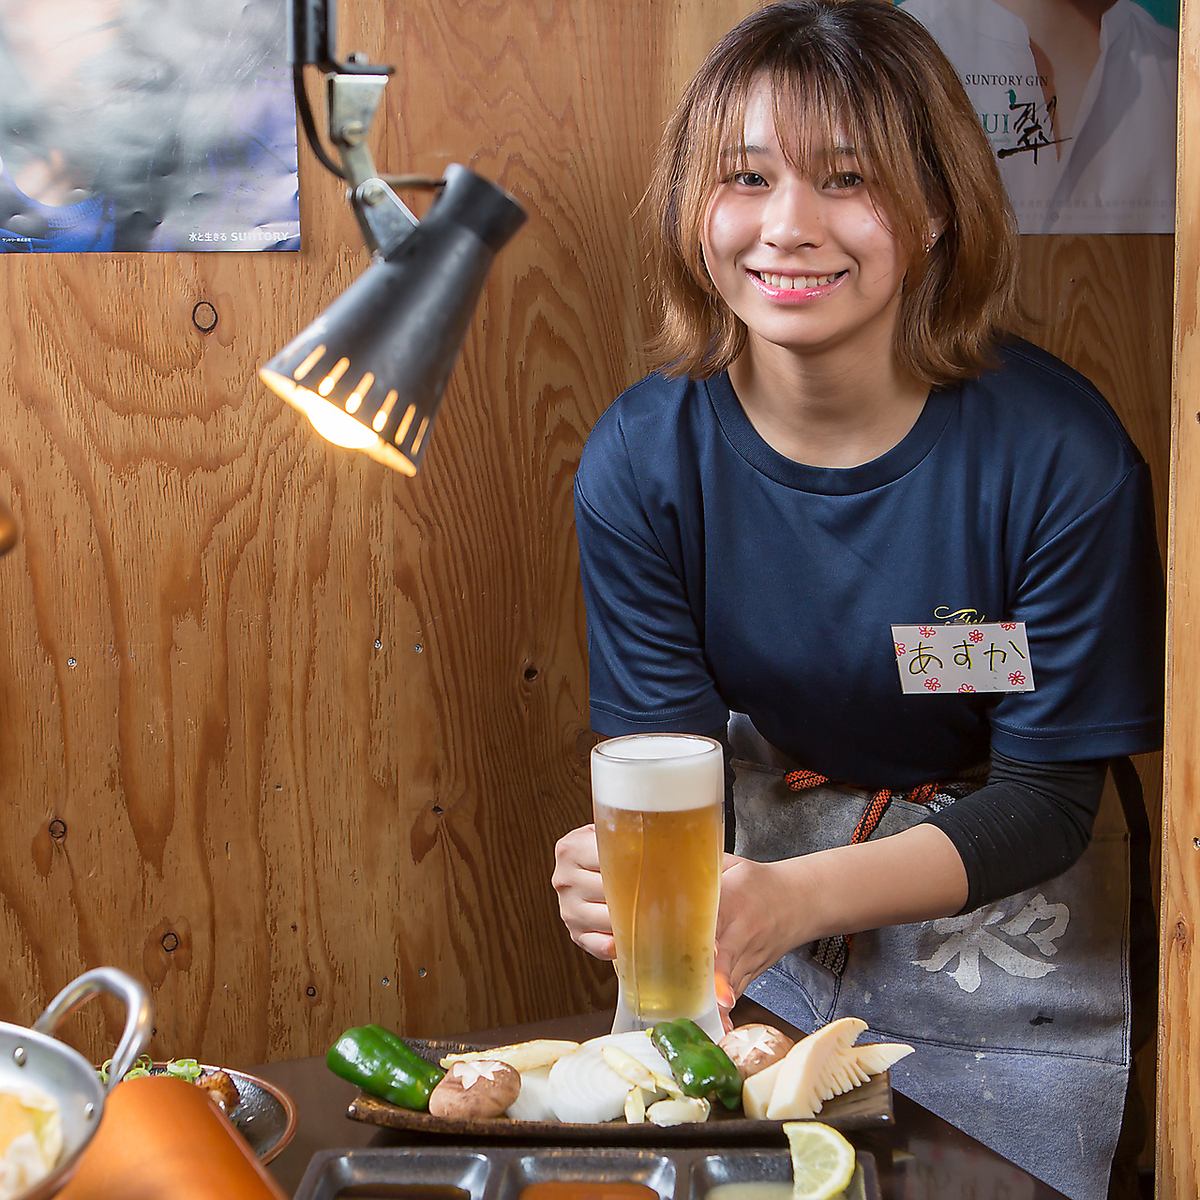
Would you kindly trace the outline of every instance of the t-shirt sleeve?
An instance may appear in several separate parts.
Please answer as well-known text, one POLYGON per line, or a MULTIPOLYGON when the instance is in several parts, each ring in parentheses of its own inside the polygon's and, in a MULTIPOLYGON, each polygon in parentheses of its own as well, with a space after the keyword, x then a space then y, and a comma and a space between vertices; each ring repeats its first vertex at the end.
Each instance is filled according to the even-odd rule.
POLYGON ((724 728, 730 712, 718 694, 704 655, 701 634, 679 570, 668 558, 643 507, 623 444, 611 413, 590 439, 575 485, 575 516, 587 620, 591 725, 595 731, 609 736, 643 731, 698 732, 724 728))
POLYGON ((1161 745, 1165 603, 1147 467, 1139 460, 1110 491, 1029 555, 1007 619, 1025 622, 1035 691, 1005 695, 992 710, 992 746, 1003 754, 1029 763, 1098 759, 1152 750, 1161 745))

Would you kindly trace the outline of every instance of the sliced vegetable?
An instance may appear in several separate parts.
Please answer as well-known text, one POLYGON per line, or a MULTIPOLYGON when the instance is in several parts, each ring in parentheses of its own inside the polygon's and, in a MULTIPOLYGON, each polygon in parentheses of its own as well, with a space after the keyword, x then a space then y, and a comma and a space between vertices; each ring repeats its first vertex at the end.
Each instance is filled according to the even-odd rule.
POLYGON ((202 1073, 199 1063, 193 1058, 169 1060, 165 1065, 165 1071, 167 1075, 184 1079, 190 1082, 196 1082, 200 1078, 202 1073))
MULTIPOLYGON (((139 1057, 122 1078, 129 1079, 149 1076, 153 1074, 164 1074, 184 1079, 190 1082, 196 1082, 201 1078, 202 1070, 196 1059, 191 1058, 175 1059, 166 1062, 160 1071, 153 1071, 154 1063, 150 1055, 144 1054, 139 1057)), ((102 1063, 97 1072, 101 1082, 109 1083, 112 1058, 102 1063)))
POLYGON ((360 1087, 363 1091, 404 1108, 419 1111, 427 1110, 431 1094, 446 1073, 442 1068, 425 1060, 395 1034, 377 1025, 347 1029, 328 1051, 326 1061, 330 1070, 360 1087))
POLYGON ((913 1047, 899 1043, 869 1043, 852 1047, 850 1053, 859 1069, 869 1075, 881 1074, 905 1057, 914 1052, 913 1047))
POLYGON ((553 1121, 555 1116, 550 1100, 549 1078, 550 1068, 548 1066, 520 1073, 521 1089, 516 1099, 507 1109, 506 1114, 510 1119, 528 1121, 553 1121))
POLYGON ((635 1086, 629 1091, 624 1108, 624 1116, 628 1124, 640 1124, 645 1122, 646 1112, 645 1096, 641 1088, 635 1086))
POLYGON ((652 1095, 659 1094, 678 1098, 683 1096, 683 1092, 673 1077, 652 1070, 631 1054, 617 1046, 607 1045, 601 1048, 602 1059, 625 1081, 652 1095))
POLYGON ((772 1097, 773 1090, 784 1060, 779 1060, 746 1080, 743 1088, 742 1103, 744 1113, 747 1118, 755 1120, 764 1120, 767 1116, 767 1109, 772 1097))
POLYGON ((670 1075, 670 1066, 651 1043, 649 1034, 643 1030, 591 1039, 557 1061, 551 1069, 549 1079, 551 1105, 557 1120, 576 1123, 602 1123, 622 1117, 630 1085, 604 1059, 602 1050, 613 1045, 632 1055, 653 1072, 666 1076, 670 1075))
POLYGON ((726 1053, 692 1020, 682 1018, 656 1024, 650 1034, 652 1042, 667 1060, 673 1074, 686 1096, 694 1098, 718 1098, 728 1110, 736 1109, 741 1102, 742 1078, 737 1068, 726 1053))
POLYGON ((669 1099, 656 1102, 646 1110, 646 1117, 653 1124, 664 1127, 690 1123, 706 1122, 712 1108, 706 1099, 686 1097, 681 1099, 669 1099))
MULTIPOLYGON (((843 1093, 870 1077, 857 1066, 851 1051, 854 1041, 868 1026, 859 1018, 847 1017, 832 1022, 800 1041, 778 1065, 779 1069, 766 1111, 766 1117, 771 1120, 800 1119, 817 1116, 826 1100, 843 1093)), ((752 1077, 749 1087, 757 1077, 752 1077)))
POLYGON ((476 1051, 468 1051, 447 1055, 440 1060, 442 1067, 449 1067, 452 1063, 460 1061, 485 1060, 504 1062, 520 1073, 551 1066, 561 1057, 577 1048, 579 1043, 575 1041, 541 1039, 476 1051))

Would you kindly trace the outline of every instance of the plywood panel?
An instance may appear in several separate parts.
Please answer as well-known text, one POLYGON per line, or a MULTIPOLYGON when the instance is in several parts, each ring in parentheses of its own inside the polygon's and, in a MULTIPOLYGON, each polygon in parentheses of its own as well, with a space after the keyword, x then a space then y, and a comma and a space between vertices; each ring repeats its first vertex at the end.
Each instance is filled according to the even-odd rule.
MULTIPOLYGON (((342 0, 342 44, 398 65, 375 140, 383 170, 433 173, 462 160, 519 195, 531 220, 494 269, 420 477, 411 482, 327 447, 253 382, 253 368, 361 270, 363 256, 338 186, 302 153, 305 250, 301 256, 13 257, 0 262, 0 291, 12 345, 0 362, 0 489, 24 527, 23 545, 0 564, 0 803, 6 816, 0 844, 0 1014, 23 1021, 82 967, 108 961, 149 977, 155 988, 159 1052, 246 1061, 320 1051, 344 1025, 374 1019, 419 1034, 535 1019, 604 1002, 610 974, 578 953, 558 926, 549 877, 553 840, 587 815, 585 660, 569 491, 583 438, 609 399, 641 373, 648 325, 641 252, 632 215, 667 108, 708 46, 753 4, 728 0, 420 0, 401 6, 342 0), (204 298, 220 315, 210 335, 192 325, 191 309, 204 298)), ((1164 480, 1170 249, 1166 239, 1031 239, 1025 250, 1027 300, 1047 320, 1041 341, 1092 375, 1111 397, 1164 480)), ((79 1020, 77 1040, 98 1054, 117 1032, 113 1013, 79 1020)))
MULTIPOLYGON (((1160 546, 1165 560, 1170 448, 1171 329, 1174 239, 1166 236, 1027 237, 1022 239, 1022 293, 1032 320, 1027 335, 1088 376, 1106 395, 1149 464, 1153 480, 1160 546)), ((1144 755, 1137 761, 1153 830, 1160 824, 1162 756, 1144 755)), ((1156 844, 1153 868, 1156 876, 1158 867, 1156 844)))
POLYGON ((1157 1194, 1165 1200, 1188 1200, 1200 1193, 1200 1162, 1195 1131, 1200 1114, 1200 1085, 1194 1065, 1200 1045, 1200 995, 1193 945, 1200 920, 1200 831, 1195 800, 1200 773, 1200 752, 1196 732, 1200 708, 1200 632, 1194 620, 1200 579, 1200 403, 1200 185, 1200 130, 1195 101, 1200 92, 1200 14, 1193 0, 1185 0, 1181 17, 1180 82, 1172 435, 1168 625, 1167 727, 1162 852, 1161 947, 1162 992, 1160 1001, 1157 1194))

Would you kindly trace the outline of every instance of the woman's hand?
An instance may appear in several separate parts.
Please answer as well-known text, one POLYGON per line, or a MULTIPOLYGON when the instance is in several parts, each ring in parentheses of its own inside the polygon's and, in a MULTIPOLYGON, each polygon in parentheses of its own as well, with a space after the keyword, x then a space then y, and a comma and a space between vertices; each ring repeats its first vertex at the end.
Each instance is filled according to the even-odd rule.
POLYGON ((610 916, 606 905, 599 865, 598 851, 594 823, 570 831, 555 844, 555 868, 551 882, 558 895, 560 915, 574 942, 594 957, 612 961, 616 956, 610 916))
POLYGON ((749 982, 783 955, 808 939, 797 917, 804 912, 804 896, 795 879, 797 860, 766 864, 725 853, 721 879, 720 907, 718 915, 716 970, 718 1003, 728 1028, 727 1013, 749 982))

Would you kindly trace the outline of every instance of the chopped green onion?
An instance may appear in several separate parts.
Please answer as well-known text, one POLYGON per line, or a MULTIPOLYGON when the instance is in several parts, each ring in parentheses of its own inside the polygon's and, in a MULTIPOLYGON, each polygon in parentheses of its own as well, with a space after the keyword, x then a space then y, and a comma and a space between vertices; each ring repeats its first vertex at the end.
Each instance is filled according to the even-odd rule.
MULTIPOLYGON (((168 1061, 160 1071, 156 1072, 152 1058, 146 1054, 142 1054, 125 1074, 122 1078, 129 1079, 149 1076, 156 1073, 161 1073, 195 1083, 202 1077, 202 1071, 196 1059, 188 1058, 168 1061)), ((106 1060, 97 1070, 101 1082, 108 1083, 111 1076, 112 1058, 106 1060)))
POLYGON ((166 1074, 181 1078, 191 1082, 197 1081, 201 1075, 201 1068, 194 1058, 172 1060, 166 1064, 166 1074))

